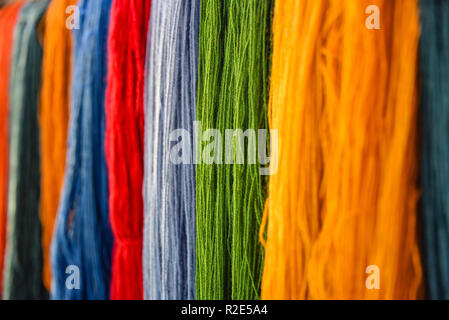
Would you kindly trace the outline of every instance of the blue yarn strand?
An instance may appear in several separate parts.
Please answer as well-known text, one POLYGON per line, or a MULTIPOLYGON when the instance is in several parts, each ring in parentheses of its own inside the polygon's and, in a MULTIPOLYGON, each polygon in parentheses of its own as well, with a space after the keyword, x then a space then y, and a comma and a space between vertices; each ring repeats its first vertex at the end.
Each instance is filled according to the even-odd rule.
POLYGON ((104 103, 106 83, 107 59, 107 38, 111 0, 80 0, 78 4, 81 16, 80 30, 74 30, 74 52, 69 131, 66 171, 56 223, 51 255, 53 276, 51 298, 56 299, 109 299, 112 248, 113 240, 109 220, 107 171, 104 150, 104 134, 105 126, 104 103), (75 274, 76 269, 67 269, 68 266, 76 266, 79 271, 79 290, 73 290, 74 283, 68 277, 75 274))
POLYGON ((176 165, 170 158, 170 151, 179 140, 170 141, 170 134, 179 129, 184 129, 185 134, 182 139, 190 140, 190 145, 182 142, 184 146, 192 146, 194 141, 193 130, 193 122, 196 118, 196 106, 198 55, 199 19, 200 0, 153 0, 149 30, 146 68, 145 101, 145 171, 143 192, 144 196, 144 235, 143 258, 144 294, 145 299, 195 299, 195 254, 196 232, 195 207, 195 168, 192 148, 182 150, 187 161, 176 165))

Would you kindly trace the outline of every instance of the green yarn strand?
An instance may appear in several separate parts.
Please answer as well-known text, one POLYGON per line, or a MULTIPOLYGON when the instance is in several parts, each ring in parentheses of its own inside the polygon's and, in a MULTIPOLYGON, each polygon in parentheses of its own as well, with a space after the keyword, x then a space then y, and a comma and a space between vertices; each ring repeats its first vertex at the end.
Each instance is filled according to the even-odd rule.
MULTIPOLYGON (((207 129, 217 129, 223 138, 220 147, 211 156, 222 163, 205 164, 204 159, 197 169, 197 299, 259 299, 263 259, 263 251, 258 239, 258 235, 265 199, 266 178, 259 173, 260 163, 248 164, 248 138, 244 142, 245 164, 226 164, 225 142, 227 129, 241 130, 254 129, 257 144, 257 129, 268 129, 267 111, 271 24, 271 0, 228 1, 210 0, 202 2, 200 32, 199 85, 198 98, 198 119, 201 123, 203 136, 201 147, 202 155, 212 143, 216 143, 213 138, 207 140, 204 134, 207 129)), ((233 158, 236 163, 237 145, 234 137, 233 146, 233 158)))

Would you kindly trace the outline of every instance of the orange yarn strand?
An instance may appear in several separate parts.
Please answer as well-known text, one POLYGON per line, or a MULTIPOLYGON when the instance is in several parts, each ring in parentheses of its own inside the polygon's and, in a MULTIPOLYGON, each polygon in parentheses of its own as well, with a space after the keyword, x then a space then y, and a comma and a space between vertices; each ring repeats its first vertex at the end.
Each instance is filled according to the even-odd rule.
POLYGON ((416 230, 417 180, 416 128, 417 116, 417 93, 416 76, 419 30, 417 0, 323 0, 307 1, 285 0, 276 2, 274 18, 273 55, 270 100, 271 128, 279 130, 279 168, 276 174, 270 177, 265 265, 262 286, 262 299, 416 299, 420 296, 421 269, 416 230), (365 22, 369 15, 364 12, 369 5, 376 5, 380 10, 380 30, 366 28, 365 22), (367 283, 369 266, 378 267, 380 289, 370 288, 367 283))
POLYGON ((66 26, 67 15, 66 10, 67 6, 75 4, 77 0, 53 0, 48 8, 45 18, 46 26, 43 47, 44 51, 42 73, 42 80, 41 99, 39 108, 39 118, 41 137, 41 187, 40 214, 42 225, 42 242, 44 258, 43 278, 45 287, 49 290, 51 282, 50 255, 50 245, 52 238, 55 219, 58 207, 60 191, 62 187, 65 165, 69 111, 69 86, 71 59, 71 32, 66 26))

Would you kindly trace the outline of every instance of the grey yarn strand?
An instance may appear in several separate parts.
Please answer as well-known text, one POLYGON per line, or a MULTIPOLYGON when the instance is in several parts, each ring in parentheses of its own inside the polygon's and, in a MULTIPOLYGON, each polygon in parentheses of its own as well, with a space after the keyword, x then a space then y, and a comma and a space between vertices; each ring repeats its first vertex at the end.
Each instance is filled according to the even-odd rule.
POLYGON ((14 32, 14 43, 13 48, 10 81, 10 147, 9 162, 10 170, 9 181, 7 243, 5 259, 4 282, 3 294, 5 299, 41 299, 48 298, 48 294, 44 288, 42 278, 43 260, 41 242, 41 226, 39 217, 40 173, 39 136, 38 119, 38 99, 43 51, 39 40, 38 27, 49 2, 45 0, 38 0, 29 3, 22 7, 14 32))
POLYGON ((176 155, 188 160, 178 164, 170 158, 170 153, 178 142, 185 146, 193 146, 193 122, 196 118, 196 104, 199 24, 199 0, 153 0, 149 27, 145 87, 145 170, 143 191, 144 201, 144 228, 143 261, 144 295, 145 299, 195 299, 195 247, 196 243, 195 216, 195 168, 192 148, 184 148, 176 155), (176 135, 183 128, 182 139, 191 140, 187 144, 176 135))

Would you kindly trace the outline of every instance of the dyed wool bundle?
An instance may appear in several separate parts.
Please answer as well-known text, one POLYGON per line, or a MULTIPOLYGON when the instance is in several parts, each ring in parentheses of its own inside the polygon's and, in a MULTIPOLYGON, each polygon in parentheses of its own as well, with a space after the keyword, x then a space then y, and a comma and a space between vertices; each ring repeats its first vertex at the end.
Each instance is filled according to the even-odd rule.
POLYGON ((14 43, 12 55, 10 85, 10 143, 9 166, 10 170, 9 179, 7 241, 4 276, 4 299, 40 299, 48 297, 42 282, 42 264, 41 227, 39 219, 40 174, 38 112, 38 97, 41 77, 42 49, 39 37, 42 33, 40 21, 48 5, 48 1, 33 1, 23 6, 14 31, 14 43))
MULTIPOLYGON (((254 299, 259 297, 261 273, 263 262, 263 252, 257 236, 265 200, 264 177, 259 174, 260 163, 249 164, 251 156, 245 157, 244 164, 238 164, 236 160, 238 141, 231 137, 231 146, 232 154, 224 148, 220 136, 225 137, 225 129, 254 129, 257 138, 257 130, 267 128, 267 109, 271 22, 271 0, 227 1, 215 0, 201 3, 200 26, 198 98, 197 117, 201 124, 201 164, 197 165, 196 180, 197 221, 196 282, 197 299, 254 299), (218 129, 213 132, 207 129, 218 129)), ((250 144, 248 139, 245 150, 249 150, 255 146, 250 144)))
POLYGON ((262 288, 262 299, 413 299, 419 297, 419 287, 421 283, 421 268, 416 236, 417 171, 416 136, 417 91, 416 84, 417 47, 419 32, 417 0, 339 1, 305 1, 288 0, 276 2, 274 18, 274 45, 270 102, 271 127, 279 130, 279 168, 277 174, 270 177, 269 189, 267 243, 262 288), (381 30, 371 30, 365 27, 365 21, 368 16, 363 14, 368 5, 377 5, 382 13, 381 30), (377 267, 380 274, 380 290, 368 290, 372 283, 365 272, 377 267))
POLYGON ((109 299, 112 247, 113 240, 109 220, 108 197, 108 180, 104 149, 104 104, 106 84, 107 50, 107 38, 111 0, 81 0, 78 4, 80 11, 80 29, 74 29, 74 56, 72 72, 68 150, 63 188, 55 225, 55 231, 51 247, 51 260, 53 276, 51 297, 55 299, 109 299), (67 278, 71 273, 73 276, 69 286, 65 285, 67 278), (79 290, 71 290, 79 286, 79 290))
POLYGON ((143 214, 142 184, 143 178, 143 151, 144 129, 143 95, 145 57, 147 30, 151 2, 142 0, 114 0, 111 13, 111 24, 109 36, 109 59, 106 116, 106 154, 108 167, 110 187, 110 217, 115 239, 113 256, 111 294, 111 299, 143 299, 142 260, 143 214))
POLYGON ((78 0, 53 0, 49 6, 45 16, 45 22, 48 27, 45 31, 44 42, 44 51, 42 71, 42 80, 41 97, 39 109, 39 115, 41 151, 41 185, 40 214, 42 225, 42 242, 44 258, 44 282, 46 289, 50 292, 51 279, 50 256, 50 245, 53 233, 54 222, 56 217, 64 174, 69 112, 69 87, 71 59, 71 32, 66 26, 66 8, 70 5, 75 4, 78 0))
POLYGON ((144 205, 145 211, 143 268, 144 266, 144 294, 146 299, 195 299, 195 293, 195 168, 192 149, 193 135, 193 126, 196 119, 196 107, 200 0, 153 0, 148 39, 149 49, 147 54, 145 114, 145 156, 144 205), (175 141, 179 146, 174 146, 175 141))
POLYGON ((6 243, 6 234, 8 186, 9 154, 9 90, 10 68, 13 40, 14 29, 23 1, 20 1, 3 7, 0 11, 0 298, 3 290, 3 277, 4 259, 6 243))
POLYGON ((420 109, 421 139, 421 147, 420 160, 421 170, 420 177, 422 186, 421 213, 423 248, 423 261, 425 272, 428 298, 435 299, 449 299, 449 201, 449 171, 447 167, 449 159, 449 134, 447 124, 449 120, 449 92, 446 88, 449 82, 449 1, 432 1, 420 1, 421 23, 422 30, 420 47, 421 85, 421 105, 420 109))

